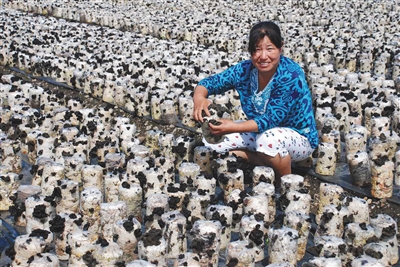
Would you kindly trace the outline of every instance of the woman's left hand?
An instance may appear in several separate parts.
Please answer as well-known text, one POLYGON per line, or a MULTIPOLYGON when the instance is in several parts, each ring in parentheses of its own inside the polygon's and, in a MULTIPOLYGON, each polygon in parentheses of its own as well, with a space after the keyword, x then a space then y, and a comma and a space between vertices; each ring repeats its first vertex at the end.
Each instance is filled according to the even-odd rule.
POLYGON ((237 122, 227 119, 217 119, 218 125, 215 125, 211 123, 209 123, 209 128, 211 133, 215 135, 221 135, 233 133, 252 132, 258 132, 258 127, 255 121, 254 120, 240 121, 235 121, 237 122))
POLYGON ((232 120, 226 119, 217 119, 218 125, 215 125, 211 123, 209 123, 210 132, 215 135, 222 135, 232 133, 237 131, 237 129, 238 123, 233 122, 232 120))

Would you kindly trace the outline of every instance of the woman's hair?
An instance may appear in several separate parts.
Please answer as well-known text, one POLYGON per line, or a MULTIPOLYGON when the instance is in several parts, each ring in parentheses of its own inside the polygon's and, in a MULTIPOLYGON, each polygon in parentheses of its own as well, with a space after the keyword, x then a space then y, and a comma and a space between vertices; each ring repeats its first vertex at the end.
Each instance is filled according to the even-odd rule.
POLYGON ((256 51, 256 49, 257 43, 261 40, 266 36, 270 39, 270 40, 277 48, 281 48, 283 44, 280 28, 273 22, 271 21, 263 21, 265 22, 260 22, 254 25, 251 30, 250 32, 249 39, 249 44, 248 49, 251 55, 252 54, 256 51))

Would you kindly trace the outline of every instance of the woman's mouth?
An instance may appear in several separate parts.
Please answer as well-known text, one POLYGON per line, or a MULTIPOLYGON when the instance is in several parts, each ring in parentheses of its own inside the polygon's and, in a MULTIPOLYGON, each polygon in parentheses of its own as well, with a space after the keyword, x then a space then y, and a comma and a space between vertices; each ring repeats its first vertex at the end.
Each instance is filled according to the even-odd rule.
POLYGON ((258 64, 262 67, 268 67, 269 63, 265 62, 263 62, 258 64))

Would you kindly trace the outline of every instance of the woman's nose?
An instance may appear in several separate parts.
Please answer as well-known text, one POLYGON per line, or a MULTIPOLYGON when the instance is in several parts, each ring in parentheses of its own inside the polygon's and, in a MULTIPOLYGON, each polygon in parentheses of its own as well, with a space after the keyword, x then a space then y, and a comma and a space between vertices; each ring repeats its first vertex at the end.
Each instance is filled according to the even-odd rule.
POLYGON ((262 50, 261 53, 260 58, 268 58, 268 51, 266 50, 262 50))

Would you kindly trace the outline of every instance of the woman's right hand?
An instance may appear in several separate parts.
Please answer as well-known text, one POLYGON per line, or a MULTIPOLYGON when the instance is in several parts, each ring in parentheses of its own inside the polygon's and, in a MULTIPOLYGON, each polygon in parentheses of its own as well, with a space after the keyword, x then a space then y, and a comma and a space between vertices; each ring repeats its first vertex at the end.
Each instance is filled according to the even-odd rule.
POLYGON ((197 86, 195 90, 193 98, 194 104, 193 116, 196 121, 204 122, 203 121, 203 111, 205 112, 206 116, 210 116, 210 111, 209 113, 208 107, 211 103, 211 101, 207 98, 208 92, 206 88, 202 86, 197 86))

